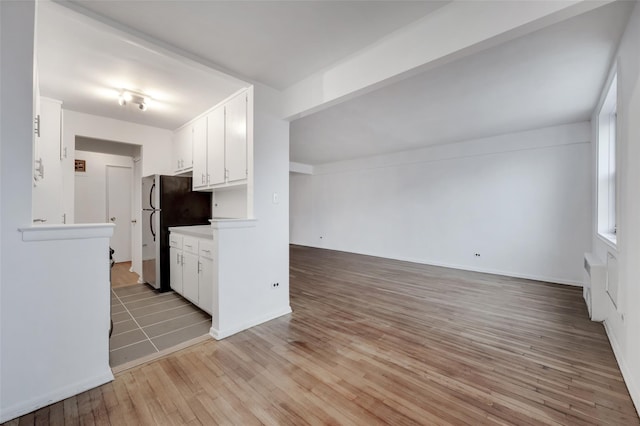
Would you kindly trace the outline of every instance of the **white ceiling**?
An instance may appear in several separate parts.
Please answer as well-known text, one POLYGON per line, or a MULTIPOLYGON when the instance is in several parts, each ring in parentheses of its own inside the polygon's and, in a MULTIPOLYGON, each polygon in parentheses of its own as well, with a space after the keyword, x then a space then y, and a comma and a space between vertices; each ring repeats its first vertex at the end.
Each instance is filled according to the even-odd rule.
POLYGON ((634 3, 618 2, 430 71, 297 120, 291 123, 291 161, 317 164, 416 148, 589 119, 606 76, 611 59, 634 3))
POLYGON ((111 1, 75 0, 71 2, 98 14, 216 64, 238 75, 263 83, 277 89, 283 89, 367 46, 394 31, 425 16, 449 1, 195 1, 191 0, 175 1, 111 1))
POLYGON ((38 7, 37 36, 37 57, 41 95, 63 101, 63 108, 167 129, 175 129, 248 84, 223 74, 158 52, 145 47, 130 37, 53 3, 41 1, 38 7), (118 91, 123 88, 142 91, 154 98, 147 111, 142 112, 133 105, 122 107, 117 104, 118 91))

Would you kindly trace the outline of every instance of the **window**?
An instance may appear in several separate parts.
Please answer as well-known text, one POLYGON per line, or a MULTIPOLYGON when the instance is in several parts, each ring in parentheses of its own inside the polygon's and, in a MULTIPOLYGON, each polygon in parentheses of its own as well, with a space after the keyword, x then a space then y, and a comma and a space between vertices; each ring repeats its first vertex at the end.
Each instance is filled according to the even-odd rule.
POLYGON ((616 139, 617 117, 617 76, 614 74, 598 116, 597 131, 598 180, 597 199, 597 223, 599 235, 615 245, 617 228, 616 215, 616 192, 616 139))

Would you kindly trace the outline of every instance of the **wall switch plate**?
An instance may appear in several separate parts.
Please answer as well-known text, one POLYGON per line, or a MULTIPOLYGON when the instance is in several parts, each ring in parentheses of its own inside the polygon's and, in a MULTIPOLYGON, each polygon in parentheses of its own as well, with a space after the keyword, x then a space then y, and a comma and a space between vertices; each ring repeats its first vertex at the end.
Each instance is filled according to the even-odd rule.
POLYGON ((279 204, 279 194, 276 192, 274 192, 272 196, 272 200, 273 204, 279 204))

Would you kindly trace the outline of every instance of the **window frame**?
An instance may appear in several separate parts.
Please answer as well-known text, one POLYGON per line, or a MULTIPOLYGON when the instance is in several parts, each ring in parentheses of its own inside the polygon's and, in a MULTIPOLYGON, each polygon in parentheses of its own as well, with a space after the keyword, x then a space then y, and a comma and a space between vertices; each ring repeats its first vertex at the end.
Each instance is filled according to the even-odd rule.
POLYGON ((597 140, 596 153, 596 172, 597 176, 596 201, 597 206, 596 221, 597 235, 612 247, 617 248, 618 208, 619 173, 617 134, 618 125, 617 112, 618 86, 616 66, 614 66, 608 79, 603 92, 603 99, 599 106, 596 118, 596 136, 597 140))

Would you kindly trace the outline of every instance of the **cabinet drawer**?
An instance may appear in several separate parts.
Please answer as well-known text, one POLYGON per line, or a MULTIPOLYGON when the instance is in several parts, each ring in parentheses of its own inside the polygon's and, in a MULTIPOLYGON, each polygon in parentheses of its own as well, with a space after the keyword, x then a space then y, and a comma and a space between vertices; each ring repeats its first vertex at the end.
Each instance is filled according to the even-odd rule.
POLYGON ((169 246, 172 247, 176 248, 181 250, 183 247, 183 236, 178 234, 172 233, 170 233, 169 240, 169 246))
POLYGON ((197 255, 198 254, 199 244, 198 240, 199 239, 191 237, 185 236, 183 238, 183 250, 186 252, 192 253, 197 255))
POLYGON ((214 242, 210 240, 201 240, 199 244, 199 256, 205 258, 214 259, 215 249, 214 242))

